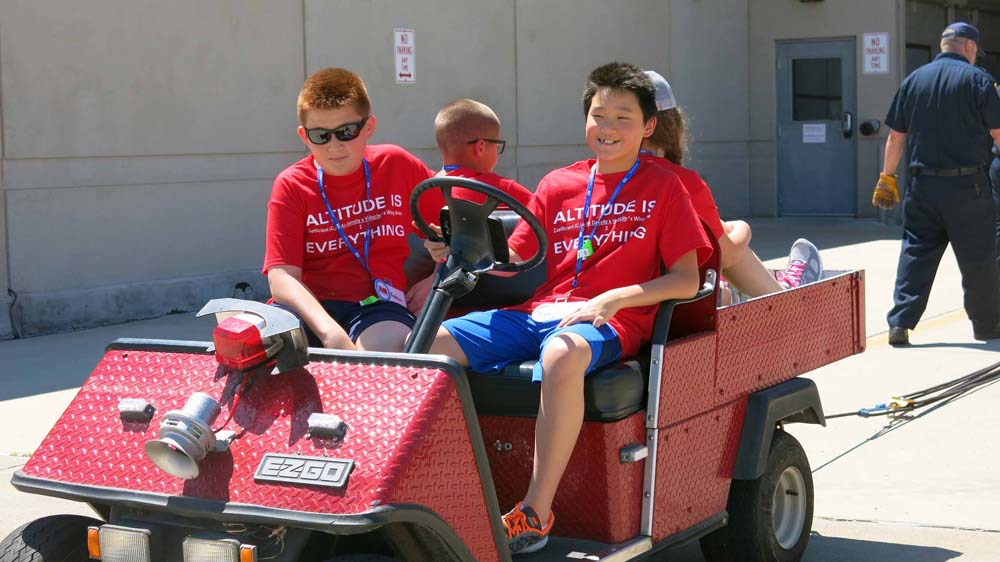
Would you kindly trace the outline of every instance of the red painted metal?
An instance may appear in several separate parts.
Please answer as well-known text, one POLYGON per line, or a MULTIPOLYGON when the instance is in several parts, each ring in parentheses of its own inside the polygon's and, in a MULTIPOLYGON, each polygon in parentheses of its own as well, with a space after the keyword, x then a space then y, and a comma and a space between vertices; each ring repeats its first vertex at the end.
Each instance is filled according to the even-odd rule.
MULTIPOLYGON (((673 312, 668 335, 668 339, 678 339, 689 335, 707 331, 714 331, 717 327, 718 318, 716 305, 718 298, 718 283, 715 293, 710 297, 676 306, 673 312)), ((721 253, 718 240, 713 234, 706 222, 702 222, 707 238, 712 243, 713 252, 705 262, 701 264, 699 269, 700 277, 699 283, 705 283, 707 270, 711 269, 716 272, 718 281, 721 271, 720 265, 721 253)))
MULTIPOLYGON (((453 379, 438 369, 355 362, 310 363, 306 368, 275 376, 260 375, 247 387, 229 427, 244 431, 226 453, 212 453, 202 462, 200 478, 184 481, 162 472, 146 458, 142 445, 155 437, 164 412, 180 408, 194 391, 207 392, 223 405, 219 420, 226 419, 242 375, 220 368, 210 353, 110 350, 23 470, 24 475, 67 483, 208 499, 311 513, 355 514, 393 503, 417 504, 432 510, 453 527, 478 560, 498 560, 497 549, 465 419, 453 379), (253 474, 265 452, 351 459, 357 463, 345 489, 253 481, 253 474), (336 413, 350 426, 342 442, 318 441, 306 437, 308 416, 314 412, 336 413), (122 422, 116 407, 122 398, 145 398, 158 409, 151 423, 122 422)), ((669 342, 664 351, 660 405, 654 541, 679 532, 724 510, 748 395, 864 349, 864 272, 851 273, 721 310, 717 313, 691 309, 676 319, 675 332, 710 329, 669 342)), ((645 440, 644 411, 614 423, 585 423, 555 500, 556 535, 619 543, 638 535, 644 462, 620 464, 619 449, 645 440)), ((523 498, 532 471, 534 419, 482 416, 480 422, 502 511, 523 498)))
POLYGON ((662 360, 663 370, 660 394, 658 427, 663 427, 709 410, 717 404, 715 385, 717 336, 715 332, 708 332, 673 341, 665 347, 662 360))
POLYGON ((732 472, 739 443, 746 401, 746 397, 682 422, 668 426, 660 431, 659 440, 653 533, 654 542, 682 531, 724 510, 726 506, 732 472))
POLYGON ((200 477, 187 481, 171 476, 154 466, 143 453, 143 445, 155 436, 164 412, 180 408, 193 391, 204 391, 224 404, 219 420, 225 419, 241 376, 219 368, 212 355, 111 349, 22 471, 26 475, 70 483, 201 498, 304 512, 354 514, 396 501, 423 502, 452 524, 480 560, 490 559, 482 543, 496 551, 469 439, 451 377, 436 369, 343 363, 313 363, 302 369, 278 375, 259 375, 246 390, 228 428, 245 430, 226 453, 210 453, 202 463, 200 477), (252 475, 267 452, 351 459, 357 462, 345 489, 255 481, 252 475), (336 413, 350 426, 342 443, 306 438, 308 416, 314 412, 336 413), (124 423, 118 418, 117 405, 122 398, 147 398, 158 410, 151 423, 124 423), (450 502, 460 484, 462 501, 450 502), (406 469, 418 458, 420 469, 406 469), (470 523, 472 512, 481 524, 470 523))
POLYGON ((426 417, 412 420, 414 424, 425 426, 427 435, 406 467, 391 499, 391 503, 421 505, 434 511, 444 519, 464 541, 479 562, 499 561, 498 546, 493 539, 492 529, 477 467, 472 452, 472 446, 461 404, 451 385, 438 385, 442 407, 435 417, 426 417))
POLYGON ((822 282, 775 294, 720 310, 719 317, 716 398, 718 404, 726 403, 856 353, 863 349, 864 334, 857 331, 857 321, 864 316, 860 311, 863 282, 855 272, 822 282))
MULTIPOLYGON (((619 449, 633 443, 644 444, 643 412, 639 412, 623 420, 613 423, 585 422, 563 478, 560 483, 553 505, 556 521, 552 532, 557 536, 581 538, 609 543, 619 543, 634 537, 639 533, 643 471, 643 462, 622 464, 619 459, 619 449)), ((508 510, 524 497, 532 472, 534 448, 534 419, 485 416, 480 416, 480 422, 494 478, 501 510, 508 510)))

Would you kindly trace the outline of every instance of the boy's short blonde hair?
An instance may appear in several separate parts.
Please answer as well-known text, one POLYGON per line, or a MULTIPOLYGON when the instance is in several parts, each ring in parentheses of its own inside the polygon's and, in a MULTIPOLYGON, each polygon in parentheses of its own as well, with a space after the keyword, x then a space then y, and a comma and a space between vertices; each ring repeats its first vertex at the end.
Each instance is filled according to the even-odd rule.
POLYGON ((360 77, 348 70, 341 68, 327 68, 318 71, 309 76, 304 83, 299 94, 297 104, 298 119, 301 125, 305 125, 307 111, 314 109, 332 109, 347 106, 354 106, 362 116, 370 115, 371 106, 366 87, 360 77))
POLYGON ((459 99, 448 104, 440 110, 435 119, 434 126, 436 141, 440 150, 445 151, 465 144, 474 139, 490 137, 496 135, 500 128, 500 121, 494 111, 488 106, 480 102, 469 99, 459 99))

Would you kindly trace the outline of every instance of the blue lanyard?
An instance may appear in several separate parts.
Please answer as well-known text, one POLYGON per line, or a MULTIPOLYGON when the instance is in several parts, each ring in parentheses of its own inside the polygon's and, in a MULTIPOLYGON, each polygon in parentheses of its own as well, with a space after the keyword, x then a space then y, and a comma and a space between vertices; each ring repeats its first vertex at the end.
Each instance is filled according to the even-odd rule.
MULTIPOLYGON (((331 206, 325 193, 324 180, 324 170, 317 166, 317 178, 319 190, 327 210, 332 223, 336 228, 341 239, 346 246, 365 269, 370 278, 374 278, 369 267, 369 247, 372 231, 372 221, 365 221, 368 223, 364 242, 364 255, 363 257, 351 243, 335 214, 331 206)), ((365 200, 371 199, 371 184, 369 167, 365 158, 362 160, 365 177, 366 191, 365 200)))
MULTIPOLYGON (((576 264, 572 287, 576 289, 584 258, 581 252, 585 247, 585 239, 584 235, 585 227, 588 221, 590 210, 590 205, 597 168, 596 162, 592 167, 588 183, 584 206, 584 216, 580 226, 578 237, 576 264)), ((586 238, 587 243, 591 240, 609 208, 610 208, 625 185, 632 177, 637 170, 640 162, 638 157, 619 183, 607 202, 602 205, 601 213, 586 238)))
POLYGON ((450 172, 458 170, 461 166, 455 165, 445 165, 444 167, 443 165, 443 170, 447 172, 450 172))

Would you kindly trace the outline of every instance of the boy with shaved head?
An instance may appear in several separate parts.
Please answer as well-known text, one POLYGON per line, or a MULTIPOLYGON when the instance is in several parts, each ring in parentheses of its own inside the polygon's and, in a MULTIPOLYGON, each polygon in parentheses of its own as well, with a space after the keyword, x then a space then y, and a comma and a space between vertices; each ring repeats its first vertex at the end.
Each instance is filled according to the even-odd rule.
MULTIPOLYGON (((442 158, 443 168, 437 175, 466 178, 480 181, 497 188, 526 205, 532 193, 515 181, 492 172, 504 150, 507 142, 501 139, 499 119, 494 111, 487 105, 471 99, 459 99, 449 103, 439 111, 434 121, 435 137, 442 158)), ((420 309, 432 285, 433 275, 412 286, 407 294, 408 306, 414 313, 420 309)), ((485 202, 485 195, 467 189, 455 188, 452 196, 480 203, 485 202)))

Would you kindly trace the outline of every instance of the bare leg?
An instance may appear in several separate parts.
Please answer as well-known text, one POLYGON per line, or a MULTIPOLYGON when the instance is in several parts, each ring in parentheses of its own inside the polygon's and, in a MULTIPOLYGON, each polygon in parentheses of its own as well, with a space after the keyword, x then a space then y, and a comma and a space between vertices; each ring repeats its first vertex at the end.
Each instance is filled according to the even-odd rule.
POLYGON ((539 412, 536 424, 534 466, 531 482, 523 504, 532 507, 543 523, 548 520, 556 490, 565 470, 582 426, 584 406, 583 389, 584 374, 591 358, 590 346, 583 337, 573 333, 567 333, 556 337, 546 345, 541 358, 544 371, 539 412))
POLYGON ((461 365, 466 367, 470 364, 464 352, 455 339, 447 329, 440 327, 428 353, 445 355, 453 358, 461 365))
POLYGON ((725 234, 719 239, 720 249, 720 257, 721 269, 725 270, 742 260, 747 252, 749 252, 749 245, 751 238, 751 231, 749 225, 743 221, 730 221, 722 223, 725 229, 725 234))
POLYGON ((393 321, 383 321, 371 325, 360 334, 355 342, 358 350, 367 351, 394 352, 402 351, 410 330, 405 324, 393 321))
POLYGON ((777 292, 784 290, 767 269, 756 254, 748 248, 740 261, 723 270, 723 273, 730 283, 745 294, 751 297, 757 297, 777 292))

